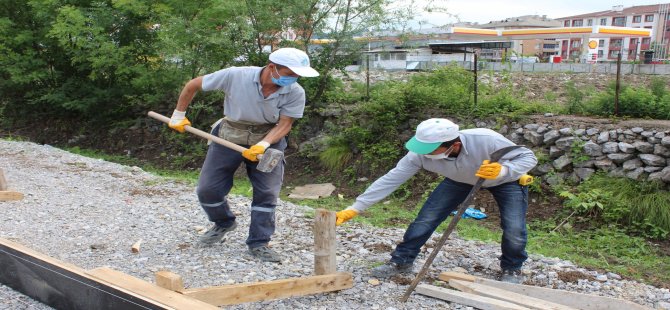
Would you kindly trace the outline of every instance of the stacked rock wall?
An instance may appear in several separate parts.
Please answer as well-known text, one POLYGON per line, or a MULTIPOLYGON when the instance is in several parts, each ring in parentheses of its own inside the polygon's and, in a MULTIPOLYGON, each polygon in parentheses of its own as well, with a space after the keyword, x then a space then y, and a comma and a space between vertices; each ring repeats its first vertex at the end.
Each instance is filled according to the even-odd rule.
POLYGON ((546 175, 545 180, 551 184, 557 183, 565 179, 576 181, 584 180, 597 171, 604 171, 614 177, 625 177, 636 180, 654 180, 670 184, 670 131, 661 129, 646 129, 641 127, 623 128, 600 128, 581 125, 573 127, 565 124, 543 124, 538 122, 526 124, 513 123, 509 126, 503 126, 499 131, 517 144, 523 144, 533 148, 536 152, 543 151, 545 155, 538 155, 541 161, 531 174, 538 176, 546 175))

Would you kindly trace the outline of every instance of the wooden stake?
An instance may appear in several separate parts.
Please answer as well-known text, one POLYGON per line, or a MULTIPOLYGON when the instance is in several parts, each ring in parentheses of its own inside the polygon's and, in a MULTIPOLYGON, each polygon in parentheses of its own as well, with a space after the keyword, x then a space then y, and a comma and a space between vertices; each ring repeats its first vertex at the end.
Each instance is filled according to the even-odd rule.
POLYGON ((315 262, 314 271, 315 275, 335 274, 337 270, 336 257, 336 234, 335 232, 336 216, 335 212, 322 209, 317 209, 316 211, 314 227, 314 240, 315 244, 314 248, 315 262))
POLYGON ((140 251, 140 247, 143 240, 141 239, 140 239, 132 245, 131 249, 132 253, 139 253, 140 251))
POLYGON ((3 170, 0 167, 0 191, 6 191, 8 187, 7 188, 7 184, 6 179, 5 179, 3 170))
POLYGON ((174 291, 180 292, 184 290, 184 286, 182 278, 178 275, 169 271, 159 271, 155 273, 155 277, 156 285, 163 288, 174 291))

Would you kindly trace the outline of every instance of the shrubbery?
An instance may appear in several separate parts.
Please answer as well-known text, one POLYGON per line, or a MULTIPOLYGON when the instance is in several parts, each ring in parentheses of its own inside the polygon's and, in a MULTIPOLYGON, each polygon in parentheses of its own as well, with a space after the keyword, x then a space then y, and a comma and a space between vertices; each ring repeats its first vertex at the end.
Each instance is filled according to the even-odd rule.
POLYGON ((567 90, 567 101, 566 112, 572 114, 598 116, 616 116, 641 118, 670 119, 670 95, 667 91, 666 87, 667 81, 665 78, 657 77, 651 81, 649 88, 636 88, 621 84, 619 96, 618 115, 616 114, 615 99, 615 83, 610 83, 607 90, 596 93, 590 96, 586 96, 586 90, 582 89, 577 89, 571 81, 566 84, 567 90))
POLYGON ((560 195, 566 198, 565 205, 576 214, 577 218, 596 226, 608 226, 614 224, 625 230, 643 235, 647 237, 661 239, 667 238, 670 234, 670 213, 668 209, 670 205, 670 193, 657 183, 651 182, 639 182, 623 178, 613 178, 598 174, 578 185, 574 194, 568 191, 562 191, 560 195))

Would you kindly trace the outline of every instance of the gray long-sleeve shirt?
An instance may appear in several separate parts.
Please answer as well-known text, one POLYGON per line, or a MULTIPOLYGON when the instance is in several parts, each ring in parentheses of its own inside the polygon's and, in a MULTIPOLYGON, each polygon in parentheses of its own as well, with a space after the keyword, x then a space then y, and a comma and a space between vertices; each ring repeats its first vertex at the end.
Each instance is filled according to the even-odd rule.
MULTIPOLYGON (((459 130, 460 139, 462 144, 460 152, 456 160, 436 159, 430 159, 422 155, 410 152, 402 158, 394 168, 374 182, 364 193, 357 197, 356 201, 349 209, 354 209, 360 212, 386 197, 420 170, 423 169, 440 174, 454 181, 474 185, 479 178, 474 175, 484 160, 490 159, 490 155, 498 149, 515 144, 500 134, 492 130, 483 128, 459 130)), ((531 170, 537 163, 537 159, 531 150, 524 148, 519 148, 508 153, 499 161, 506 169, 506 173, 493 180, 487 180, 481 185, 485 188, 517 180, 524 174, 531 170)))

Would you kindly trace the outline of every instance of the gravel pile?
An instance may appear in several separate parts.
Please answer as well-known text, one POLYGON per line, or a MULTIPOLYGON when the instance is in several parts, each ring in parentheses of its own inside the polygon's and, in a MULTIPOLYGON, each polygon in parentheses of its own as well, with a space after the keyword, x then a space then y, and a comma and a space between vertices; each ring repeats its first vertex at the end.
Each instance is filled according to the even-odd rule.
MULTIPOLYGON (((10 189, 24 193, 25 199, 15 202, 0 202, 0 237, 15 241, 60 260, 88 269, 106 266, 151 282, 155 271, 169 270, 182 276, 187 287, 199 287, 272 280, 311 275, 313 268, 313 209, 281 201, 277 213, 277 230, 271 246, 284 254, 283 264, 261 263, 245 253, 250 199, 243 197, 229 197, 233 211, 239 215, 237 230, 228 235, 225 243, 208 248, 197 247, 197 238, 209 225, 197 202, 192 185, 155 176, 137 168, 79 156, 45 145, 23 142, 0 141, 0 166, 4 171, 10 189), (140 239, 144 240, 139 253, 132 253, 131 245, 140 239)), ((400 229, 380 229, 354 224, 338 227, 338 270, 354 273, 354 288, 344 291, 275 301, 243 304, 229 308, 239 309, 472 309, 416 294, 405 304, 396 302, 414 277, 377 281, 370 276, 369 269, 390 258, 388 253, 401 238, 404 231, 400 229)), ((527 283, 585 293, 621 298, 654 308, 670 309, 670 294, 668 290, 626 280, 615 274, 604 274, 578 267, 567 261, 532 255, 526 266, 527 283)), ((499 245, 462 240, 455 235, 436 259, 425 283, 438 284, 437 275, 442 271, 455 270, 493 278, 498 271, 499 245)), ((45 309, 49 308, 0 284, 0 309, 45 309)), ((435 236, 424 249, 415 270, 422 265, 439 236, 435 236)))

